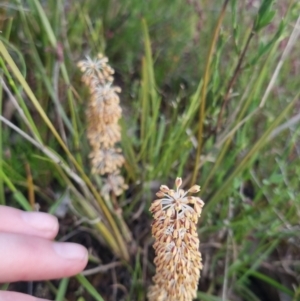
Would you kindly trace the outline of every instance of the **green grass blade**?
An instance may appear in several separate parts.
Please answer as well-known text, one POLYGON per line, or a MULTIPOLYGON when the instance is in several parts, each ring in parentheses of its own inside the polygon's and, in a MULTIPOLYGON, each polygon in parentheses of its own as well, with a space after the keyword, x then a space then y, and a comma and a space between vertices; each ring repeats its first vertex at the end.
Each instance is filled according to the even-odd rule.
POLYGON ((79 275, 76 276, 76 278, 81 285, 85 288, 90 295, 98 301, 104 301, 104 300, 91 283, 87 280, 85 276, 79 274, 79 275))
POLYGON ((290 296, 294 296, 294 292, 290 290, 285 286, 281 284, 272 278, 269 277, 261 273, 256 271, 250 270, 249 273, 249 275, 257 278, 269 284, 278 290, 284 293, 285 293, 290 296))
MULTIPOLYGON (((69 106, 71 114, 71 118, 74 131, 73 133, 74 135, 74 142, 76 149, 79 149, 79 139, 77 121, 77 117, 78 119, 75 109, 75 103, 72 92, 70 88, 70 84, 71 85, 67 70, 64 62, 61 62, 61 70, 65 83, 68 88, 67 89, 67 93, 69 102, 69 106)), ((50 23, 39 1, 37 0, 32 0, 39 16, 42 23, 44 27, 44 29, 51 44, 54 49, 57 49, 58 45, 57 44, 57 40, 53 31, 50 23)))
POLYGON ((5 291, 8 289, 9 285, 9 283, 4 283, 6 284, 1 284, 0 286, 0 290, 5 291))
POLYGON ((226 193, 231 186, 233 181, 235 177, 247 167, 251 162, 255 154, 265 145, 268 140, 268 138, 271 133, 280 123, 284 119, 288 112, 292 109, 296 102, 300 93, 300 91, 295 97, 277 117, 272 123, 269 127, 246 155, 235 169, 227 178, 218 190, 212 197, 209 202, 204 208, 204 212, 209 211, 220 199, 225 197, 226 193))
POLYGON ((12 192, 13 194, 13 196, 18 203, 23 209, 28 211, 32 211, 32 208, 29 202, 20 191, 19 192, 11 181, 4 173, 1 169, 0 171, 0 177, 12 192))
POLYGON ((64 301, 65 299, 65 297, 67 290, 69 282, 70 279, 68 278, 64 278, 60 281, 59 285, 55 300, 56 301, 64 301))

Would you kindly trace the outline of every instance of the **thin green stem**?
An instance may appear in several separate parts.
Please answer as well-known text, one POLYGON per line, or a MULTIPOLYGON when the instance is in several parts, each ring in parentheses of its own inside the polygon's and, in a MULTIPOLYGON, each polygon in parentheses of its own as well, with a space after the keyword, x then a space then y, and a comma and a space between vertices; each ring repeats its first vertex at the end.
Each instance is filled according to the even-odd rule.
POLYGON ((253 32, 255 31, 251 30, 246 43, 238 61, 238 63, 235 69, 232 77, 230 81, 226 90, 225 96, 224 96, 222 105, 218 118, 216 131, 217 133, 220 128, 222 120, 222 115, 224 110, 227 105, 229 100, 229 96, 232 88, 237 79, 238 76, 240 72, 242 63, 245 57, 245 55, 247 51, 250 44, 251 39, 253 38, 255 33, 253 32))
POLYGON ((201 92, 200 105, 199 112, 198 135, 197 140, 198 142, 196 156, 195 165, 191 182, 191 186, 196 182, 199 166, 199 162, 203 144, 203 129, 205 120, 206 110, 205 112, 206 106, 206 97, 208 84, 210 76, 210 69, 211 63, 215 49, 219 34, 220 29, 225 15, 226 10, 229 0, 225 0, 222 7, 220 14, 217 21, 212 40, 208 53, 204 75, 203 84, 201 92))

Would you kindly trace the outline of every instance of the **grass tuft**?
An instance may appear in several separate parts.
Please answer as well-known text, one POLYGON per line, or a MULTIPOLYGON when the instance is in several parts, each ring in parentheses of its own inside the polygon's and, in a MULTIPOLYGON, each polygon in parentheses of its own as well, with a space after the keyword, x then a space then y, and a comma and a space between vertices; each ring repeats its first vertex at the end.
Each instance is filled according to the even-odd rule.
POLYGON ((200 238, 204 266, 197 294, 198 300, 282 300, 286 297, 294 301, 299 300, 299 211, 300 148, 299 105, 299 3, 293 0, 219 1, 173 0, 171 6, 168 1, 108 0, 75 2, 63 1, 12 0, 0 4, 0 83, 0 203, 31 210, 36 205, 60 218, 61 229, 58 237, 85 244, 90 250, 89 275, 38 284, 49 291, 47 298, 58 300, 145 300, 154 272, 151 228, 150 203, 162 182, 170 186, 178 175, 184 179, 183 189, 191 183, 201 184, 201 197, 205 202, 200 225, 197 229, 200 238), (121 173, 129 187, 121 196, 103 199, 100 192, 104 181, 92 174, 88 156, 90 149, 86 135, 87 123, 85 115, 89 93, 80 80, 81 75, 76 65, 85 56, 93 56, 100 52, 108 56, 115 71, 115 83, 122 88, 121 101, 123 116, 120 122, 122 137, 120 143, 125 159, 124 169, 121 173))

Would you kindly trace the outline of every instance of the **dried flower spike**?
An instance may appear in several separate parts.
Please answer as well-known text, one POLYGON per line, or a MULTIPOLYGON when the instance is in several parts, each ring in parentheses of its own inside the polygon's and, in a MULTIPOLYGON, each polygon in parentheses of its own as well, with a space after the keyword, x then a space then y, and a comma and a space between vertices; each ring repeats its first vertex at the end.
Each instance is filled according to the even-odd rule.
POLYGON ((200 187, 196 184, 186 192, 180 188, 182 181, 181 177, 175 180, 176 190, 169 189, 166 185, 162 185, 159 192, 156 194, 160 199, 155 200, 150 207, 150 211, 153 215, 154 219, 152 226, 152 234, 156 240, 154 247, 156 256, 154 262, 156 266, 156 274, 153 278, 155 284, 149 288, 148 297, 148 301, 190 301, 195 298, 202 265, 201 253, 199 251, 199 240, 196 228, 197 221, 201 213, 204 202, 198 197, 187 196, 188 193, 195 193, 200 191, 200 187))
POLYGON ((92 173, 107 176, 110 180, 105 182, 105 195, 107 195, 107 191, 112 191, 116 195, 120 195, 123 190, 127 188, 121 175, 119 175, 119 171, 125 161, 121 151, 116 145, 121 139, 121 128, 118 123, 123 111, 119 105, 120 99, 118 95, 121 91, 120 87, 113 86, 113 79, 114 70, 108 64, 108 58, 100 54, 93 60, 88 57, 84 60, 79 62, 78 66, 83 74, 82 79, 84 83, 88 86, 90 93, 90 97, 87 106, 86 117, 87 115, 87 137, 92 149, 89 156, 91 160, 92 169, 92 173))

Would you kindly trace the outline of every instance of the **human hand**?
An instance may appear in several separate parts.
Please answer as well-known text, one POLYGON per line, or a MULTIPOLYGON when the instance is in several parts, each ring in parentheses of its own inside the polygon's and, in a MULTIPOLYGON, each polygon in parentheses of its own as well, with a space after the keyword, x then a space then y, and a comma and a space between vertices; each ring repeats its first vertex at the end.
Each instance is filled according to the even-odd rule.
MULTIPOLYGON (((53 216, 45 213, 35 212, 24 212, 20 210, 4 206, 0 206, 0 283, 19 281, 29 281, 53 279, 67 277, 78 273, 83 270, 87 263, 88 257, 87 251, 83 246, 73 243, 52 242, 58 231, 59 226, 57 219, 53 216)), ((39 301, 46 300, 14 292, 0 291, 0 301, 39 301)))

